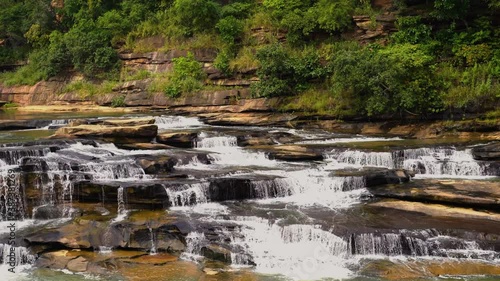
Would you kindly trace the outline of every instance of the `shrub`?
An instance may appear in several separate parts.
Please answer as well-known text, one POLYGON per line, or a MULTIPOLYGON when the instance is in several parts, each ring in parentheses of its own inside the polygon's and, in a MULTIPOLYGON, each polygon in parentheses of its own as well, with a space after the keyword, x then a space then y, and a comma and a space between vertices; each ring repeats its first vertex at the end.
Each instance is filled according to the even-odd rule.
POLYGON ((193 92, 202 88, 203 84, 202 80, 204 79, 205 75, 202 69, 201 65, 194 57, 193 53, 188 53, 187 57, 181 57, 173 59, 173 67, 172 71, 168 75, 168 82, 164 90, 164 92, 167 96, 175 98, 180 96, 183 93, 189 93, 193 92))
POLYGON ((125 101, 125 97, 124 95, 120 95, 115 97, 114 97, 111 102, 111 107, 124 107, 126 106, 125 101))
POLYGON ((223 41, 224 42, 231 45, 240 37, 243 31, 243 25, 242 21, 239 20, 232 16, 228 16, 228 17, 223 18, 217 23, 216 27, 218 30, 220 34, 223 41))
POLYGON ((263 48, 257 51, 257 58, 260 64, 260 68, 256 71, 260 81, 252 85, 253 92, 258 96, 270 97, 291 95, 304 90, 308 87, 308 83, 312 80, 322 78, 326 75, 327 71, 325 67, 321 65, 319 57, 313 49, 305 49, 297 54, 292 54, 280 44, 275 44, 263 48))

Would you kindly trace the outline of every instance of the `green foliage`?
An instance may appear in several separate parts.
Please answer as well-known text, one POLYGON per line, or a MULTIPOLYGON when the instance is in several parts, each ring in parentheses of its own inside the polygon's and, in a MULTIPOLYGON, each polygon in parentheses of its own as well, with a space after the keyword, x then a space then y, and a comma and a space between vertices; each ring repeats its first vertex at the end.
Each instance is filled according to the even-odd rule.
POLYGON ((408 43, 413 44, 422 43, 430 40, 431 32, 431 28, 427 25, 422 23, 420 16, 410 16, 408 17, 402 17, 398 18, 396 24, 398 31, 393 34, 392 37, 395 42, 400 44, 404 43, 408 43))
POLYGON ((214 62, 214 67, 219 70, 224 74, 227 75, 231 74, 231 70, 230 66, 231 56, 227 50, 222 50, 224 51, 219 52, 214 62))
POLYGON ((258 83, 253 84, 253 92, 258 96, 269 97, 290 95, 305 90, 311 80, 323 78, 327 72, 325 68, 321 65, 319 56, 311 49, 305 49, 298 54, 292 54, 279 44, 273 44, 259 50, 256 55, 260 65, 257 74, 260 80, 258 83))
POLYGON ((201 89, 203 85, 202 80, 206 77, 199 62, 198 63, 192 53, 188 53, 187 57, 181 57, 173 59, 173 68, 171 72, 168 76, 168 83, 163 92, 168 96, 174 98, 179 97, 183 93, 191 93, 201 89))
POLYGON ((190 36, 197 32, 202 32, 213 28, 219 17, 220 11, 220 6, 216 3, 210 0, 174 0, 172 8, 172 14, 175 18, 175 23, 182 28, 183 35, 190 36))
POLYGON ((216 27, 221 35, 222 41, 228 44, 233 45, 236 39, 238 39, 241 35, 243 31, 243 24, 241 20, 239 20, 232 16, 228 16, 223 18, 217 23, 216 27))
POLYGON ((395 113, 405 111, 420 114, 424 114, 428 112, 439 111, 441 107, 432 73, 434 66, 433 57, 417 45, 403 44, 379 50, 374 46, 356 51, 346 51, 338 53, 336 58, 332 62, 333 71, 332 82, 333 95, 341 96, 345 93, 351 93, 359 97, 361 103, 356 105, 358 113, 365 113, 369 116, 385 113, 395 113))
POLYGON ((114 97, 111 102, 111 106, 114 107, 124 107, 126 106, 125 101, 125 97, 124 95, 121 95, 114 97))
POLYGON ((463 18, 467 13, 470 6, 470 0, 435 0, 434 3, 435 12, 434 15, 439 19, 445 19, 443 20, 449 19, 454 20, 463 18))
POLYGON ((279 23, 280 27, 287 30, 287 39, 292 43, 298 43, 309 36, 316 31, 320 31, 332 33, 346 29, 351 25, 352 21, 351 14, 352 16, 357 1, 349 0, 337 0, 333 1, 329 0, 310 1, 288 0, 264 0, 263 5, 270 10, 275 21, 279 23))
POLYGON ((4 109, 8 109, 15 108, 19 107, 19 104, 11 102, 9 102, 5 104, 1 107, 4 109))
POLYGON ((487 108, 495 105, 495 101, 500 97, 500 84, 494 82, 494 77, 492 74, 493 63, 484 63, 482 64, 475 64, 474 66, 463 69, 459 69, 448 65, 443 65, 439 72, 439 78, 443 81, 444 85, 442 94, 444 103, 447 107, 454 108, 472 108, 480 106, 487 108))

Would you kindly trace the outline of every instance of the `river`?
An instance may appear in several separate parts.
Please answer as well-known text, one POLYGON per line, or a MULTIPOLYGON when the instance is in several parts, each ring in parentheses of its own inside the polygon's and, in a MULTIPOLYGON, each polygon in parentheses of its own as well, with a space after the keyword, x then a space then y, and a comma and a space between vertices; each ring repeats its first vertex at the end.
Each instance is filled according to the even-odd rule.
MULTIPOLYGON (((23 118, 50 119, 49 125, 33 130, 2 131, 0 137, 0 180, 3 184, 0 210, 3 247, 2 274, 13 280, 372 280, 498 280, 500 272, 500 224, 494 208, 474 210, 482 214, 466 213, 452 197, 447 208, 461 211, 438 213, 442 206, 418 200, 383 199, 368 185, 366 175, 382 171, 404 169, 415 174, 409 183, 392 183, 392 189, 409 185, 417 187, 450 184, 500 186, 498 162, 474 160, 472 150, 478 143, 408 140, 401 138, 337 134, 319 130, 303 130, 275 127, 230 127, 206 125, 195 117, 159 115, 153 116, 160 132, 187 132, 196 134, 190 147, 148 150, 135 150, 116 144, 90 140, 35 140, 51 135, 56 129, 69 123, 68 118, 60 115, 32 115, 23 118), (273 156, 274 148, 284 145, 305 147, 319 157, 289 161, 273 156), (15 274, 9 273, 9 225, 15 222, 15 274), (144 168, 145 160, 157 163, 153 172, 144 168), (266 139, 255 145, 247 145, 252 138, 266 139), (175 163, 165 164, 166 159, 176 159, 175 163), (59 255, 67 257, 63 265, 59 255), (422 212, 419 204, 428 205, 422 212)), ((76 115, 69 118, 109 118, 95 114, 76 115)), ((127 118, 149 116, 141 113, 127 118)))

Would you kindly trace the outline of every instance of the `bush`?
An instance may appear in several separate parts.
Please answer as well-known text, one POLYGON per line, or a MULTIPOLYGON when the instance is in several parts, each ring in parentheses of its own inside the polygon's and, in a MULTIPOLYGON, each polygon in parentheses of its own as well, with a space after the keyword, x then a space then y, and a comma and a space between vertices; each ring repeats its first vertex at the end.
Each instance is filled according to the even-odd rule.
POLYGON ((220 34, 223 41, 224 42, 230 45, 234 44, 236 40, 240 37, 243 31, 243 25, 242 21, 239 20, 232 16, 228 16, 228 17, 223 18, 217 23, 216 27, 218 30, 220 34))
POLYGON ((125 97, 124 95, 120 95, 115 97, 114 97, 111 102, 111 107, 124 107, 126 106, 125 101, 125 97))
POLYGON ((195 59, 193 53, 188 53, 187 57, 181 57, 173 59, 173 68, 171 72, 168 76, 168 82, 163 92, 168 96, 174 98, 179 97, 183 93, 190 93, 200 89, 204 86, 202 81, 205 76, 200 63, 195 59))
POLYGON ((175 23, 183 28, 183 35, 187 36, 191 36, 195 33, 205 31, 213 28, 219 17, 220 11, 220 6, 216 3, 210 0, 174 0, 172 7, 172 14, 175 18, 175 23))
POLYGON ((257 58, 260 64, 260 68, 256 71, 260 81, 252 85, 254 94, 265 97, 283 96, 292 95, 306 89, 310 81, 314 79, 321 79, 326 75, 327 71, 325 67, 321 65, 319 57, 313 49, 305 49, 297 54, 292 54, 279 44, 275 44, 260 49, 257 53, 257 58))
POLYGON ((398 31, 391 36, 395 43, 399 43, 401 44, 406 43, 415 44, 425 42, 430 40, 431 31, 432 31, 430 27, 422 23, 421 22, 421 18, 418 16, 411 16, 407 17, 402 17, 398 18, 396 24, 398 31))
POLYGON ((335 95, 340 96, 349 93, 360 98, 360 103, 357 110, 359 114, 365 114, 369 116, 386 113, 408 112, 414 114, 424 114, 442 110, 442 104, 437 90, 439 86, 434 78, 434 58, 418 45, 405 44, 401 45, 395 45, 378 51, 377 45, 355 51, 342 51, 336 54, 336 58, 332 62, 333 73, 332 80, 332 89, 335 95))

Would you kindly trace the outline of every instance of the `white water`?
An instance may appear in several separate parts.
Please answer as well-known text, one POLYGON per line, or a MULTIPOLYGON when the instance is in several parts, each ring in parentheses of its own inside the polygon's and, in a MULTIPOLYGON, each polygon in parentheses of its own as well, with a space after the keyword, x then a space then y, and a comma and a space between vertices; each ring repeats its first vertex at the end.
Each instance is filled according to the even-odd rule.
POLYGON ((178 188, 178 190, 171 190, 173 189, 165 186, 165 190, 169 198, 170 206, 177 207, 187 206, 190 205, 208 203, 208 188, 210 184, 207 181, 202 183, 186 184, 178 188))
POLYGON ((368 166, 381 167, 394 168, 395 164, 391 152, 367 152, 356 150, 334 150, 324 155, 325 159, 332 161, 336 161, 336 163, 341 163, 348 164, 360 167, 363 166, 368 166))
POLYGON ((214 164, 229 166, 252 166, 273 167, 278 165, 278 162, 267 158, 263 152, 248 151, 237 146, 237 141, 235 136, 220 136, 210 137, 203 133, 199 133, 198 139, 195 143, 195 147, 200 150, 215 152, 209 155, 209 156, 214 164))
POLYGON ((186 237, 186 244, 187 246, 185 251, 181 254, 181 258, 183 259, 195 261, 199 261, 203 258, 201 255, 201 251, 202 247, 206 241, 206 238, 204 234, 199 232, 190 232, 186 237))
POLYGON ((243 225, 240 229, 243 239, 234 239, 233 244, 238 244, 248 251, 256 265, 255 271, 267 274, 281 274, 296 280, 313 280, 335 276, 340 279, 350 277, 354 274, 346 266, 345 259, 348 254, 348 244, 343 239, 314 225, 290 225, 282 227, 263 219, 255 217, 234 217, 233 221, 243 225))
POLYGON ((157 125, 159 130, 174 129, 185 129, 191 127, 199 127, 206 126, 201 122, 200 122, 198 118, 194 117, 172 116, 158 116, 156 117, 155 118, 155 124, 157 125))
POLYGON ((312 140, 308 140, 297 142, 297 144, 330 144, 343 143, 364 142, 380 142, 385 141, 389 142, 394 141, 400 141, 404 139, 402 139, 397 137, 391 138, 385 138, 363 137, 355 137, 353 138, 334 138, 330 139, 312 140))
POLYGON ((481 177, 485 175, 485 166, 481 166, 472 156, 471 150, 469 149, 463 151, 452 149, 420 148, 418 149, 404 150, 402 158, 403 159, 402 168, 414 171, 424 175, 441 176, 451 176, 466 177, 470 176, 475 177, 481 177))

